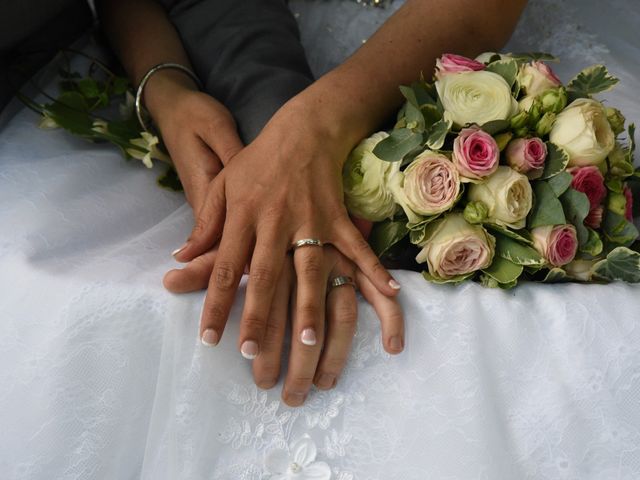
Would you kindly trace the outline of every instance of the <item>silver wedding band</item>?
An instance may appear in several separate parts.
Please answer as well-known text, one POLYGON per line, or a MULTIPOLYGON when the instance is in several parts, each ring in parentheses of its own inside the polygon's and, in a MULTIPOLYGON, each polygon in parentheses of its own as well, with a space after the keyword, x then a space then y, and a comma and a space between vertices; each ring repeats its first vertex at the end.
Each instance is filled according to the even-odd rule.
POLYGON ((322 247, 323 245, 322 241, 318 239, 306 238, 305 239, 301 239, 293 243, 292 248, 294 250, 301 247, 308 246, 317 246, 322 247))
POLYGON ((336 276, 329 284, 330 288, 340 287, 341 286, 345 285, 349 285, 353 287, 354 289, 358 289, 352 277, 348 276, 336 276))

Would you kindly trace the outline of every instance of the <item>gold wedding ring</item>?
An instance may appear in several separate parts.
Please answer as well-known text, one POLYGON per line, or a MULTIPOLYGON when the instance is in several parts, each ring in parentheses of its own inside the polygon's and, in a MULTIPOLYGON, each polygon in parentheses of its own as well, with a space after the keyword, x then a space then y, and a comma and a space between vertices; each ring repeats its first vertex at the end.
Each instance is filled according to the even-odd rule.
POLYGON ((339 287, 345 285, 351 285, 354 289, 358 289, 352 277, 348 276, 344 275, 346 276, 338 276, 333 279, 328 285, 332 288, 339 287))
POLYGON ((308 238, 304 238, 297 241, 293 243, 292 248, 294 250, 301 247, 308 246, 317 246, 322 247, 323 245, 322 241, 321 241, 317 239, 308 238))

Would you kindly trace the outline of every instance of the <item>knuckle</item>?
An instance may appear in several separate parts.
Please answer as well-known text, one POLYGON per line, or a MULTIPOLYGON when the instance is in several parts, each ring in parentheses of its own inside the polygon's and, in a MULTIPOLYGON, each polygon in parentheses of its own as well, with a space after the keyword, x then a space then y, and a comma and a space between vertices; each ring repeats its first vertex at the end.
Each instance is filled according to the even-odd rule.
POLYGON ((276 276, 274 271, 268 267, 259 266, 251 268, 249 275, 249 283, 255 287, 261 290, 267 290, 271 288, 275 285, 276 280, 276 276))
POLYGON ((358 235, 357 238, 354 238, 353 243, 355 252, 361 255, 365 254, 369 254, 371 251, 370 246, 368 243, 362 236, 358 235))
POLYGON ((229 290, 233 288, 236 282, 236 275, 234 267, 230 262, 220 262, 215 264, 214 271, 214 275, 216 286, 219 290, 225 291, 229 290))
POLYGON ((260 331, 265 329, 266 323, 264 318, 256 312, 252 312, 245 315, 242 320, 242 323, 245 328, 250 331, 260 331))

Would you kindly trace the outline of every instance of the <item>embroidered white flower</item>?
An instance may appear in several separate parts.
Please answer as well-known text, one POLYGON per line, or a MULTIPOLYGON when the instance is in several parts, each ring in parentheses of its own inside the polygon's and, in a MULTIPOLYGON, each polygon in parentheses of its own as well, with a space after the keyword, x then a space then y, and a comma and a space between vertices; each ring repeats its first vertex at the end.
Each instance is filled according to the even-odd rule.
POLYGON ((272 450, 265 458, 265 466, 267 470, 271 475, 270 480, 329 480, 331 477, 331 470, 328 464, 324 462, 316 462, 317 450, 315 443, 307 434, 289 446, 289 450, 281 449, 272 450))
POLYGON ((170 158, 158 148, 159 141, 158 137, 146 132, 141 132, 141 136, 142 137, 130 140, 131 144, 140 148, 130 148, 126 149, 127 154, 134 158, 141 160, 144 165, 148 168, 153 168, 152 159, 156 159, 170 164, 171 162, 170 158))

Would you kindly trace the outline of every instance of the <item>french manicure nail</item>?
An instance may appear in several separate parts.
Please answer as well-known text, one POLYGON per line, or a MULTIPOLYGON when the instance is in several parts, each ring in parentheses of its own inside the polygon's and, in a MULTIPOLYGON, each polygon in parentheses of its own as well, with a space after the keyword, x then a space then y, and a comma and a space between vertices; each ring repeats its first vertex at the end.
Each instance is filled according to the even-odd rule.
POLYGON ((258 344, 254 341, 248 340, 243 343, 241 347, 241 353, 244 358, 251 360, 255 359, 257 357, 259 349, 258 348, 258 344))
POLYGON ((399 290, 401 289, 401 285, 394 279, 391 279, 388 283, 391 288, 395 290, 399 290))
POLYGON ((183 245, 172 252, 171 255, 175 257, 178 254, 186 248, 187 244, 188 243, 183 244, 183 245))
POLYGON ((403 349, 403 344, 402 340, 400 336, 395 336, 391 337, 389 342, 391 349, 395 351, 399 351, 403 349))
POLYGON ((314 329, 310 328, 307 328, 302 331, 301 336, 301 342, 306 345, 312 346, 316 344, 317 338, 316 340, 316 335, 314 329))
POLYGON ((218 344, 219 338, 218 334, 215 330, 211 329, 206 329, 203 333, 201 337, 201 341, 203 345, 208 346, 215 346, 218 344))
POLYGON ((319 378, 317 384, 317 386, 324 389, 328 389, 333 387, 335 385, 336 381, 336 377, 334 375, 323 373, 319 378))

